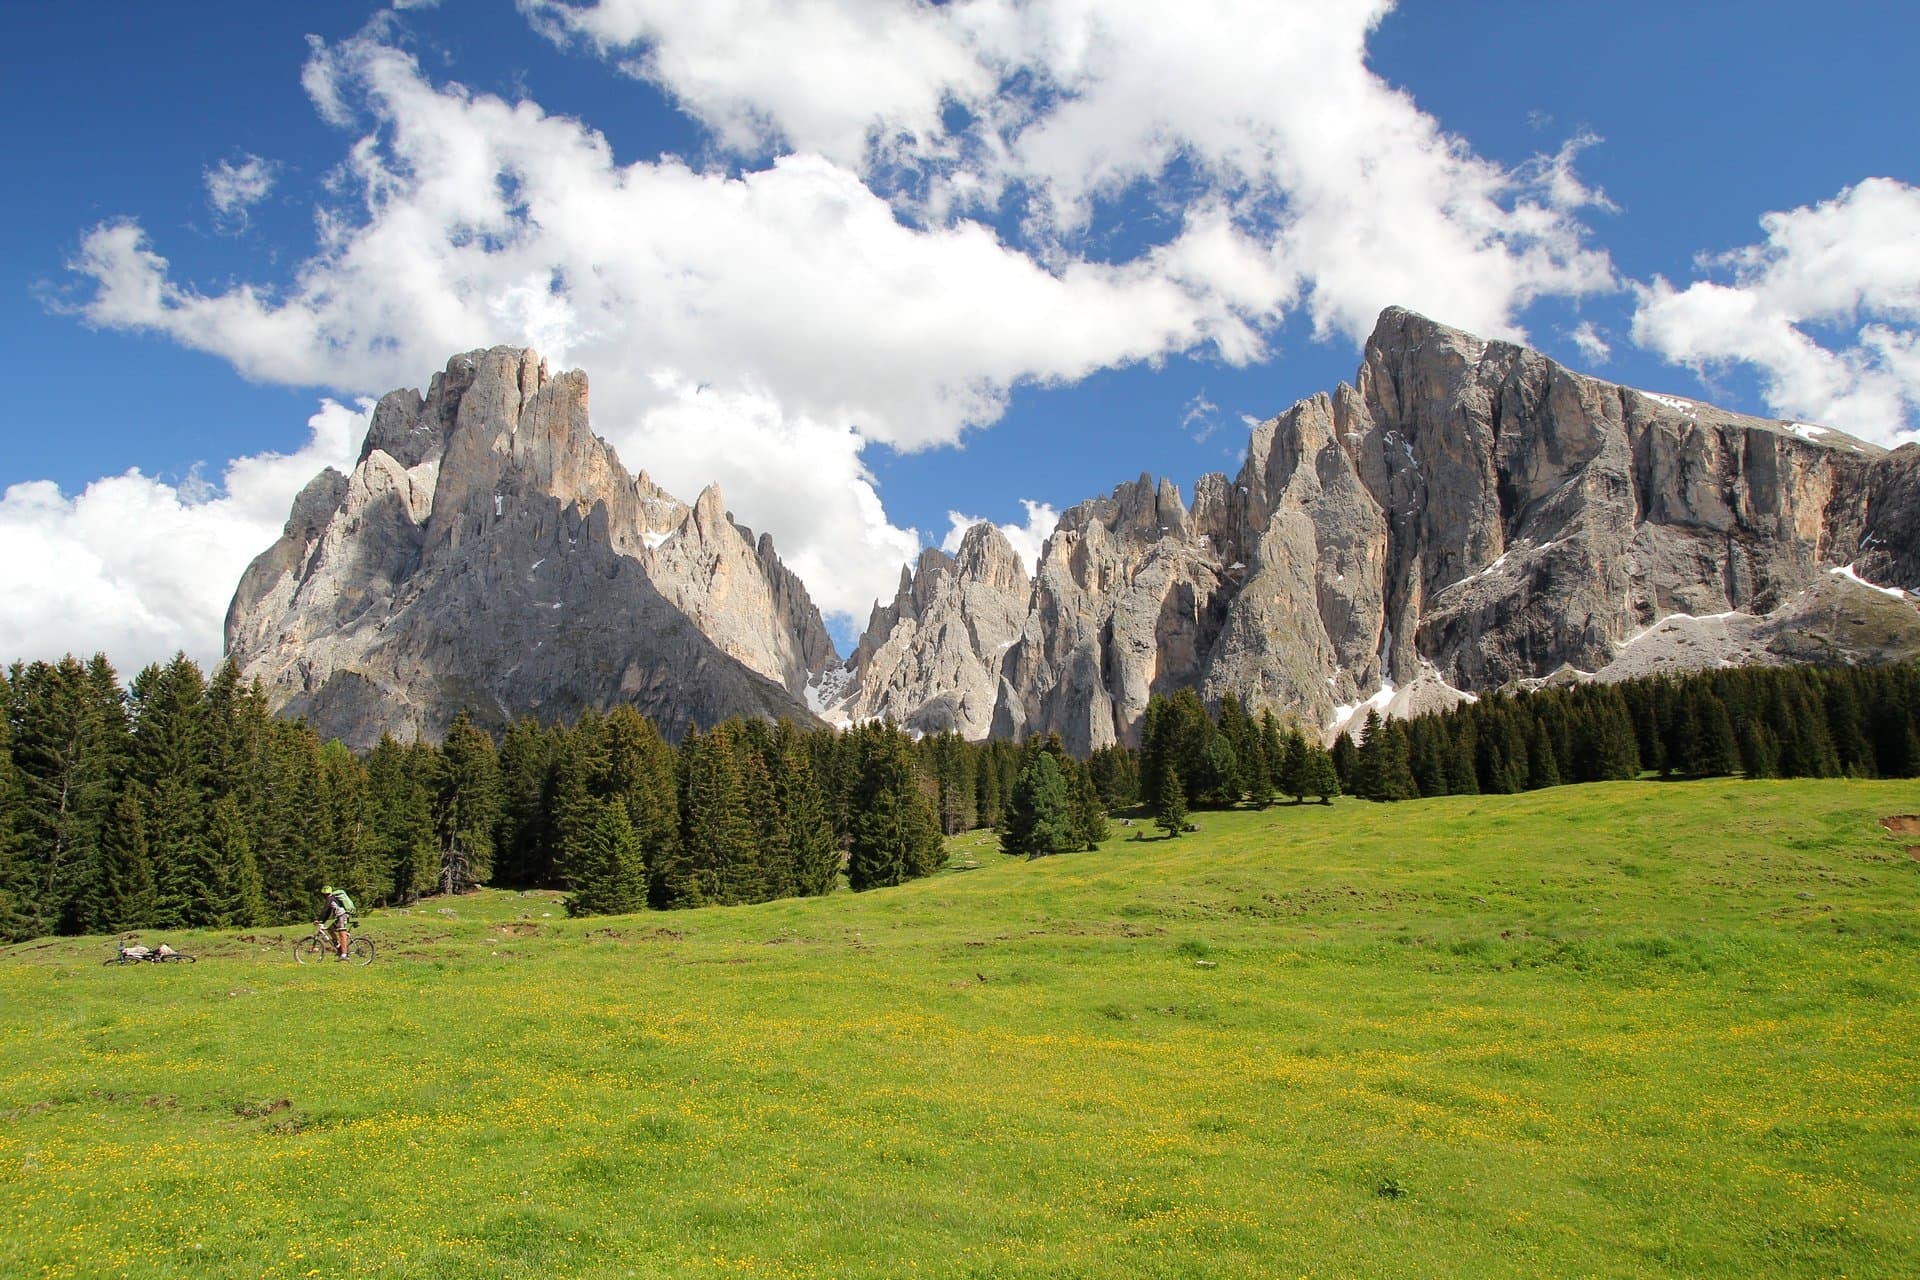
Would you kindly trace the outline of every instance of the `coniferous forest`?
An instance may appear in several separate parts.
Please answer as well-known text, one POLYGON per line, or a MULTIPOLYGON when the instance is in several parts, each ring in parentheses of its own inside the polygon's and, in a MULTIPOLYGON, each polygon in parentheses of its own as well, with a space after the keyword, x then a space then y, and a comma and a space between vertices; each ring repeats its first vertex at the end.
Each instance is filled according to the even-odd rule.
POLYGON ((322 883, 343 884, 364 907, 482 886, 562 889, 576 915, 743 903, 896 885, 944 865, 944 835, 993 827, 1003 853, 1033 857, 1090 848, 1109 837, 1109 813, 1139 805, 1168 836, 1180 835, 1192 810, 1352 797, 1381 801, 1496 792, 1644 776, 1907 777, 1920 773, 1920 668, 1753 668, 1493 696, 1405 722, 1370 714, 1358 741, 1343 734, 1332 745, 1267 711, 1254 718, 1232 695, 1211 710, 1189 689, 1149 702, 1139 750, 1111 746, 1077 761, 1051 736, 1016 744, 914 736, 883 722, 839 731, 751 721, 685 727, 677 744, 630 707, 586 715, 569 726, 516 722, 496 741, 463 713, 439 744, 382 742, 362 757, 268 711, 264 695, 225 664, 210 679, 185 656, 144 669, 125 687, 106 657, 13 664, 0 687, 0 941, 58 933, 278 925, 312 918, 322 883))

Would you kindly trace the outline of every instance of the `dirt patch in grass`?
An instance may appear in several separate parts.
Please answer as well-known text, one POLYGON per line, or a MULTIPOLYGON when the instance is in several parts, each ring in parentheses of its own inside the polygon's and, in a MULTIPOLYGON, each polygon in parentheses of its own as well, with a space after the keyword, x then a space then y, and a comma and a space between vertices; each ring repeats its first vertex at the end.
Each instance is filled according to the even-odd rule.
POLYGON ((1900 814, 1883 817, 1878 822, 1891 836, 1905 836, 1920 835, 1920 815, 1910 814, 1900 814))

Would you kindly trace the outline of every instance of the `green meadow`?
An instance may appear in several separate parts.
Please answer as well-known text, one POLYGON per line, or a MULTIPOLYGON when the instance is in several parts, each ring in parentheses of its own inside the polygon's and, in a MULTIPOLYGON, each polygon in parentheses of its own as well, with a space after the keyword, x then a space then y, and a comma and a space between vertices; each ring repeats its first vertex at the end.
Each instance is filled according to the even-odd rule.
POLYGON ((1512 796, 1198 814, 1201 832, 1169 841, 1120 825, 1099 851, 1028 862, 1003 859, 987 832, 953 840, 951 869, 901 888, 748 907, 569 920, 556 895, 485 892, 367 917, 380 957, 371 968, 294 966, 290 930, 169 936, 197 965, 104 967, 109 939, 48 939, 0 950, 0 1276, 788 1277, 1910 1276, 1920 1270, 1920 864, 1878 819, 1920 811, 1920 789, 1909 782, 1738 782, 1592 784, 1512 796))

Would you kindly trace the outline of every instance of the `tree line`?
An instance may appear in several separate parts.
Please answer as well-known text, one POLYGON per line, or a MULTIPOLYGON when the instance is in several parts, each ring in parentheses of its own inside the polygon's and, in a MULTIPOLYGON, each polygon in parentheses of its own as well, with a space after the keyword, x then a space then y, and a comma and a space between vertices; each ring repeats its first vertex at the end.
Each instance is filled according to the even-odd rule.
POLYGON ((1650 773, 1667 778, 1742 774, 1750 778, 1833 777, 1894 778, 1920 775, 1920 664, 1882 667, 1741 667, 1677 676, 1646 677, 1614 684, 1580 684, 1484 697, 1439 713, 1398 722, 1370 712, 1359 740, 1341 735, 1331 751, 1342 787, 1360 798, 1387 801, 1453 794, 1508 793, 1570 783, 1630 779, 1650 773))
POLYGON ((1405 722, 1369 715, 1363 734, 1322 747, 1318 734, 1227 697, 1213 711, 1190 689, 1149 700, 1139 750, 1108 746, 1079 761, 1054 736, 971 744, 953 733, 916 738, 887 722, 838 731, 741 720, 687 729, 676 744, 630 707, 586 714, 569 726, 514 722, 497 743, 463 712, 440 743, 382 741, 363 756, 269 713, 263 693, 225 663, 209 679, 185 656, 144 669, 125 689, 106 657, 12 665, 0 681, 0 939, 147 928, 250 927, 311 919, 322 883, 342 884, 365 906, 481 886, 562 889, 576 914, 742 903, 901 884, 944 865, 944 835, 992 827, 1004 853, 1034 857, 1092 847, 1108 837, 1107 814, 1138 804, 1173 836, 1194 809, 1351 795, 1376 800, 1516 790, 1643 775, 1912 776, 1920 772, 1920 668, 1750 668, 1495 695, 1405 722))

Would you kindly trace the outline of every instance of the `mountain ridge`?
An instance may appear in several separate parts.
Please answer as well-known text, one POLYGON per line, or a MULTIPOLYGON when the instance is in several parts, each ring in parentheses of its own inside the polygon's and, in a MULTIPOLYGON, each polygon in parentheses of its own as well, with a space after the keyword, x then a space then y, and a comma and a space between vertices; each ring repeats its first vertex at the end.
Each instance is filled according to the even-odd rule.
POLYGON ((628 700, 674 731, 734 714, 855 721, 884 715, 918 731, 1015 738, 1056 731, 1076 753, 1135 740, 1149 698, 1188 686, 1215 704, 1229 693, 1330 731, 1375 705, 1409 715, 1479 693, 1579 672, 1604 678, 1715 661, 1881 660, 1920 652, 1920 618, 1901 586, 1920 581, 1920 445, 1890 452, 1824 427, 1749 417, 1588 377, 1517 344, 1481 339, 1397 307, 1386 309, 1365 346, 1354 381, 1304 399, 1253 429, 1239 474, 1201 476, 1190 508, 1173 481, 1144 475, 1065 512, 1028 575, 997 528, 976 524, 954 552, 923 550, 842 663, 801 580, 780 562, 771 538, 736 524, 713 486, 688 506, 621 462, 588 425, 585 373, 550 374, 534 352, 505 347, 453 357, 426 392, 396 391, 380 400, 352 475, 324 471, 295 499, 284 534, 243 575, 227 620, 228 650, 281 708, 362 746, 381 732, 434 735, 461 702, 495 726, 524 713, 550 719, 628 700))

